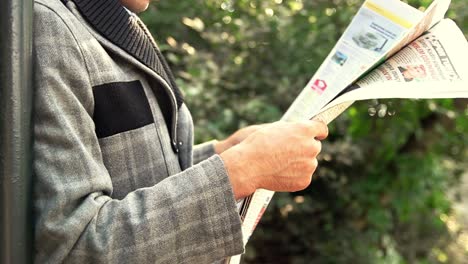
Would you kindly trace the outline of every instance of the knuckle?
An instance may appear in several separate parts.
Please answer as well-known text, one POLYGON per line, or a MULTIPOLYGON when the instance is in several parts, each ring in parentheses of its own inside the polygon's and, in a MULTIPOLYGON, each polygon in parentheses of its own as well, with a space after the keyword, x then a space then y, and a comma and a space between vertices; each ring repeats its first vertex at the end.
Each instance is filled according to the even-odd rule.
POLYGON ((309 161, 305 161, 302 163, 301 170, 301 176, 307 175, 310 171, 311 169, 311 165, 309 161))
POLYGON ((323 122, 315 120, 314 119, 311 123, 311 124, 315 130, 320 129, 324 124, 323 122))
POLYGON ((305 176, 299 181, 298 182, 297 190, 302 190, 306 188, 310 185, 311 181, 311 175, 309 174, 305 176))
POLYGON ((304 146, 305 148, 305 154, 309 157, 313 157, 317 156, 320 152, 322 148, 322 145, 320 141, 313 139, 312 139, 304 146))
POLYGON ((316 155, 321 152, 322 148, 322 144, 321 142, 317 140, 315 144, 315 151, 316 155))
POLYGON ((309 162, 309 173, 313 173, 317 167, 318 165, 317 159, 315 158, 313 159, 309 162))
POLYGON ((313 169, 315 172, 315 170, 318 166, 318 162, 317 158, 314 158, 312 161, 313 165, 313 169))
POLYGON ((310 129, 308 124, 304 122, 298 122, 296 125, 299 130, 301 133, 302 134, 306 134, 308 133, 310 129))

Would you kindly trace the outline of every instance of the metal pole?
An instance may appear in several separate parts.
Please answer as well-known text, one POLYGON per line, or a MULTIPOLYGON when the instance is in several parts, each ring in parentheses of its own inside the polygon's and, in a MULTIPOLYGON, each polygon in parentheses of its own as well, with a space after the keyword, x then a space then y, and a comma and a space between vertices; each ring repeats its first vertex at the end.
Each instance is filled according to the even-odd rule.
POLYGON ((31 169, 32 153, 31 144, 33 91, 32 86, 32 41, 33 19, 33 0, 0 0, 0 263, 30 263, 32 258, 31 188, 31 169))

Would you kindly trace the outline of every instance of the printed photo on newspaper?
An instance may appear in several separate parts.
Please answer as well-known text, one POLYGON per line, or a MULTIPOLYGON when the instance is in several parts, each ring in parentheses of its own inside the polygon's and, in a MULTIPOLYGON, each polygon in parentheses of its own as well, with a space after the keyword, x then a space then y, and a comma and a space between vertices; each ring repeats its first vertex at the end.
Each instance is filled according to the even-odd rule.
MULTIPOLYGON (((450 19, 443 19, 450 5, 450 0, 433 0, 430 6, 423 12, 399 0, 366 0, 343 34, 320 67, 281 119, 287 121, 297 121, 317 118, 328 124, 356 101, 361 100, 387 98, 410 98, 414 99, 443 98, 468 98, 468 43, 458 26, 450 19)), ((246 244, 255 229, 275 192, 260 189, 245 199, 240 209, 244 244, 246 244)), ((240 262, 240 256, 233 256, 225 262, 233 264, 240 262)))

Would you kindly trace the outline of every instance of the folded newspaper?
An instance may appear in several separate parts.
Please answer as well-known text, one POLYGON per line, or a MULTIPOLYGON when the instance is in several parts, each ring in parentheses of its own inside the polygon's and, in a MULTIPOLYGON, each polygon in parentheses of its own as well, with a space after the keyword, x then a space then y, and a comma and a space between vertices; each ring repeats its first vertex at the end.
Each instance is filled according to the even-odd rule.
MULTIPOLYGON (((351 105, 354 101, 370 99, 389 98, 468 98, 468 43, 461 31, 453 21, 443 18, 450 4, 450 0, 433 0, 431 5, 423 12, 398 0, 366 0, 344 33, 316 73, 290 107, 283 117, 283 121, 295 121, 317 119, 329 123, 351 105)), ((248 241, 272 198, 274 192, 268 190, 260 189, 244 200, 240 212, 243 223, 242 228, 244 244, 248 241)), ((226 263, 235 264, 240 263, 240 255, 229 258, 226 263)))

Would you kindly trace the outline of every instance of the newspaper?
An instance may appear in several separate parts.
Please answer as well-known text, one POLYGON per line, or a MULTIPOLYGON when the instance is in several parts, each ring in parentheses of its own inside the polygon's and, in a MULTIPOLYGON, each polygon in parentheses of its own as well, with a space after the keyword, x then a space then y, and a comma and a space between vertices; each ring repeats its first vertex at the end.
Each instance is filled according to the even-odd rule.
POLYGON ((433 28, 376 68, 364 77, 344 90, 340 95, 321 110, 322 112, 335 107, 345 102, 351 102, 359 100, 387 98, 417 98, 421 99, 438 98, 462 98, 467 96, 468 84, 468 43, 454 22, 448 19, 444 19, 433 28))
POLYGON ((333 49, 301 93, 288 110, 282 120, 290 121, 301 120, 314 115, 340 92, 380 61, 384 60, 390 53, 397 46, 407 37, 407 33, 415 29, 425 17, 423 13, 404 3, 397 0, 367 0, 363 5, 333 49))
MULTIPOLYGON (((463 34, 453 21, 443 18, 450 4, 450 0, 434 0, 424 13, 398 0, 366 0, 355 17, 322 65, 290 107, 283 117, 283 121, 298 121, 316 118, 329 123, 357 100, 389 98, 468 98, 468 44, 463 34)), ((244 243, 246 244, 266 209, 274 194, 272 191, 260 189, 245 199, 240 210, 244 243)), ((226 263, 235 264, 240 262, 240 255, 229 258, 226 263)))

